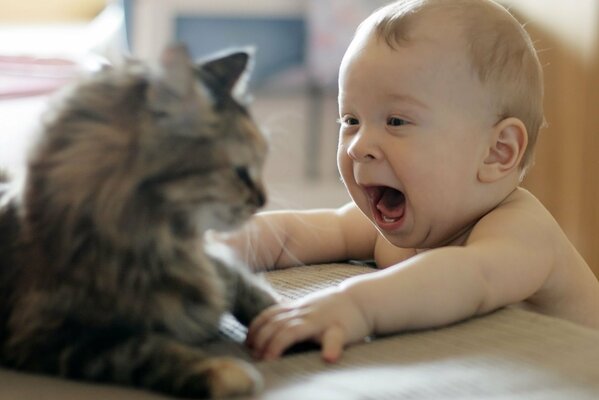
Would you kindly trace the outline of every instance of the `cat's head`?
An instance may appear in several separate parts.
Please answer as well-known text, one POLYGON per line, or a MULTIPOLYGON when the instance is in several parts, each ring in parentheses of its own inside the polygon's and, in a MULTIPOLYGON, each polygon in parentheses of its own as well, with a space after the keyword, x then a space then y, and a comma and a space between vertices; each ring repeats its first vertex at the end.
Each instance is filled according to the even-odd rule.
POLYGON ((194 214, 204 229, 230 229, 241 224, 266 201, 266 194, 260 177, 267 150, 265 138, 250 117, 247 109, 242 103, 244 78, 251 54, 244 52, 234 52, 193 66, 184 47, 171 47, 163 53, 158 81, 152 83, 147 92, 148 109, 152 123, 148 128, 147 138, 153 144, 141 148, 146 149, 147 165, 146 176, 139 189, 153 196, 172 211, 194 214), (160 157, 160 162, 151 161, 160 157), (157 149, 162 155, 155 154, 157 149))
POLYGON ((31 159, 26 194, 26 211, 40 223, 87 224, 112 236, 126 235, 150 230, 157 225, 166 225, 182 233, 196 229, 230 229, 240 225, 265 203, 265 191, 260 177, 267 150, 265 139, 240 100, 237 92, 251 58, 248 52, 233 52, 198 64, 192 62, 184 46, 171 46, 164 51, 158 64, 149 68, 145 64, 133 62, 121 67, 108 68, 74 86, 55 107, 53 114, 47 121, 44 134, 31 159))

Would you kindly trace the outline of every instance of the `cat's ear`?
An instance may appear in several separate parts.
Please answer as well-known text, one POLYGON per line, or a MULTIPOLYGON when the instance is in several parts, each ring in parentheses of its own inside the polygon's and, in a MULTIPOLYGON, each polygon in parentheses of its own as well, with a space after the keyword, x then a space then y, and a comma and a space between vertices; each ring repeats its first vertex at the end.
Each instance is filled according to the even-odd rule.
POLYGON ((253 51, 250 47, 242 50, 229 53, 200 63, 199 68, 200 77, 204 77, 208 79, 214 88, 230 94, 240 94, 245 92, 247 82, 253 59, 253 51))
POLYGON ((186 46, 182 44, 175 44, 165 48, 160 57, 161 79, 162 83, 177 94, 182 97, 188 94, 194 86, 195 78, 193 67, 193 63, 186 46))

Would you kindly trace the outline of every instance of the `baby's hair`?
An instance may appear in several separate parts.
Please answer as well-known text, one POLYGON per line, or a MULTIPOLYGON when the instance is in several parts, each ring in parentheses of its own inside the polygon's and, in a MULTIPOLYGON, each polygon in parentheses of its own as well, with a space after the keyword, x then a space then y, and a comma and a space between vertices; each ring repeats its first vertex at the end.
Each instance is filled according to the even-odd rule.
POLYGON ((380 38, 384 39, 392 49, 409 42, 412 27, 422 16, 432 11, 443 12, 445 16, 458 22, 469 53, 472 67, 482 83, 495 96, 499 120, 510 117, 519 118, 526 127, 528 135, 528 144, 521 162, 522 177, 533 162, 533 152, 539 131, 545 123, 543 109, 543 79, 542 68, 530 36, 518 21, 507 10, 490 0, 400 0, 379 9, 360 25, 358 32, 365 29, 372 31, 380 38))

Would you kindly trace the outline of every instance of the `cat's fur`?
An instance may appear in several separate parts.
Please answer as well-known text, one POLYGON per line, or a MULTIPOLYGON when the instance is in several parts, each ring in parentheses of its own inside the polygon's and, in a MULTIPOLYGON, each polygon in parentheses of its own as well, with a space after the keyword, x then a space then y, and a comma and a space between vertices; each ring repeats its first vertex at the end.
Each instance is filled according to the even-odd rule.
POLYGON ((251 393, 259 384, 260 376, 250 364, 234 358, 212 357, 202 349, 202 343, 216 335, 220 318, 228 309, 244 324, 275 301, 267 289, 245 270, 205 255, 202 236, 207 229, 229 229, 240 225, 265 203, 265 194, 259 177, 266 152, 266 142, 244 106, 231 94, 248 64, 249 54, 240 51, 194 66, 183 46, 170 46, 154 68, 133 61, 124 66, 105 69, 79 82, 56 104, 31 157, 23 193, 12 198, 0 188, 0 357, 2 364, 15 368, 79 379, 133 385, 184 397, 225 396, 251 393))

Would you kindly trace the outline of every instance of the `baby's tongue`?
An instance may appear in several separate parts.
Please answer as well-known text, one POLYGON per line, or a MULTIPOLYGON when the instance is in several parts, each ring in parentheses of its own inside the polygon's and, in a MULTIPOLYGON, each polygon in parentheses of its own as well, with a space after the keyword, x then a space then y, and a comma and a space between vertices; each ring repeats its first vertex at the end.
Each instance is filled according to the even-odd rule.
POLYGON ((376 207, 385 217, 390 218, 398 218, 402 216, 404 212, 405 197, 402 192, 388 187, 383 190, 383 193, 380 199, 376 205, 376 207))

